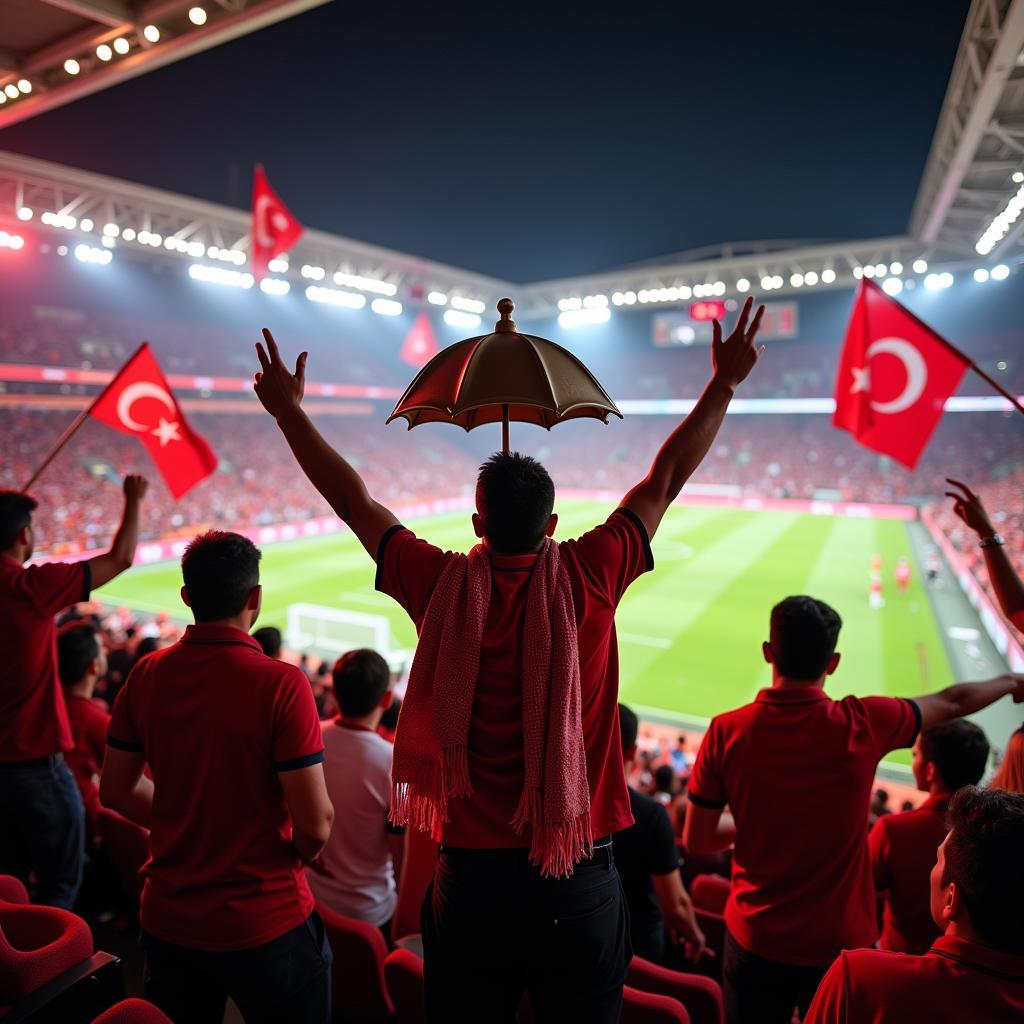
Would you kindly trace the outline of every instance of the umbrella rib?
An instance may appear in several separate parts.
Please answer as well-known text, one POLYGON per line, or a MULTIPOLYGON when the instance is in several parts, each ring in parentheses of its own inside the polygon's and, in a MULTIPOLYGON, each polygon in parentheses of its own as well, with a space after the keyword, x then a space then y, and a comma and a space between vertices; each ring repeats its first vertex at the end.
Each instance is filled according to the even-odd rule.
POLYGON ((524 337, 528 340, 530 348, 543 373, 548 385, 549 392, 554 402, 554 411, 557 418, 560 414, 559 403, 552 380, 543 359, 534 344, 532 336, 526 335, 524 337))

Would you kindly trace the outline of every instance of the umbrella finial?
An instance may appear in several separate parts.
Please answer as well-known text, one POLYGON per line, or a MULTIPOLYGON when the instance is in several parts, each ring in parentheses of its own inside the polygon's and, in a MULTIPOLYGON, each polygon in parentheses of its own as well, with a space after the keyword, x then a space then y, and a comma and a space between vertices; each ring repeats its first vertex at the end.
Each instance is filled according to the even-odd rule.
POLYGON ((516 332, 516 325, 511 316, 515 308, 513 300, 507 297, 499 300, 497 304, 497 309, 500 315, 500 319, 495 326, 495 333, 516 332))

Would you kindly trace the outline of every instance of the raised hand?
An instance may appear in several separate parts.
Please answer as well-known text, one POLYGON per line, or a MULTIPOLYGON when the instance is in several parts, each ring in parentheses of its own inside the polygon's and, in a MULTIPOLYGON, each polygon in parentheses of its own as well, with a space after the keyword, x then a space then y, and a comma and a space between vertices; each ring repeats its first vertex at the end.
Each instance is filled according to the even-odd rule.
POLYGON ((714 379, 734 390, 748 376, 760 355, 764 352, 764 345, 757 349, 755 341, 765 309, 763 305, 759 306, 751 323, 747 324, 754 297, 748 295, 732 333, 723 341, 721 323, 716 319, 713 325, 712 361, 714 379))
POLYGON ((954 512, 966 525, 982 537, 990 536, 995 533, 994 527, 984 506, 979 497, 975 494, 962 482, 948 477, 946 482, 960 491, 946 491, 946 495, 954 500, 954 512))
POLYGON ((308 353, 302 352, 298 357, 294 374, 290 372, 281 357, 277 344, 269 329, 264 328, 262 333, 267 344, 267 351, 259 341, 255 346, 262 370, 256 373, 254 379, 254 390, 261 403, 268 412, 278 419, 299 408, 303 397, 305 368, 308 353))
POLYGON ((148 490, 149 484, 148 480, 143 476, 135 474, 128 474, 123 481, 123 490, 125 495, 126 501, 138 503, 144 498, 148 490))

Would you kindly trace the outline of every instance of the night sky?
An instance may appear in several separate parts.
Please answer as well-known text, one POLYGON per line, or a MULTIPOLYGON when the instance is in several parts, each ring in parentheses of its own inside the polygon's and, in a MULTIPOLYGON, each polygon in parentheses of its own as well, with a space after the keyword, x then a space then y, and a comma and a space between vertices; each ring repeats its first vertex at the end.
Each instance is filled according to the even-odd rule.
POLYGON ((252 164, 263 161, 274 186, 304 224, 520 282, 589 273, 706 245, 738 240, 859 238, 905 232, 968 8, 968 0, 807 3, 543 4, 355 4, 338 1, 0 132, 0 147, 231 205, 247 206, 252 164))

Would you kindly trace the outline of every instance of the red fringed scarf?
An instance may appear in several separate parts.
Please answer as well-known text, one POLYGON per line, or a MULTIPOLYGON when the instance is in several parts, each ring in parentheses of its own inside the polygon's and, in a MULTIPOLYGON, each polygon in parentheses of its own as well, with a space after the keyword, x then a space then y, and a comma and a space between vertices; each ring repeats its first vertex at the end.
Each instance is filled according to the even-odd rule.
MULTIPOLYGON (((570 579, 556 543, 549 539, 539 555, 529 584, 523 633, 523 686, 524 788, 511 825, 519 835, 530 828, 530 859, 545 876, 568 877, 579 860, 592 854, 593 843, 582 719, 578 640, 570 579)), ((471 796, 467 744, 483 634, 491 593, 490 561, 481 545, 468 554, 447 553, 419 631, 419 641, 397 727, 392 768, 393 788, 391 819, 395 824, 411 824, 438 837, 448 817, 448 799, 471 796)))

